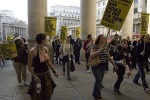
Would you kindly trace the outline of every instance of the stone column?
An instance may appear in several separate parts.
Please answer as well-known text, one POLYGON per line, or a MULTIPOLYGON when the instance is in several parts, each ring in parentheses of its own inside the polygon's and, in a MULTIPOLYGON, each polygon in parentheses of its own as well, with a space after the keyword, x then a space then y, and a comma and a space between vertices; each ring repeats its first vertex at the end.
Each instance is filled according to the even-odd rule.
POLYGON ((47 16, 47 0, 28 0, 28 36, 29 44, 31 43, 35 43, 35 37, 36 33, 42 32, 43 34, 44 32, 44 17, 47 16))
POLYGON ((2 16, 0 14, 0 37, 2 41, 3 39, 3 35, 2 22, 2 16))
POLYGON ((80 10, 81 20, 81 40, 85 40, 87 39, 87 35, 90 34, 92 34, 92 37, 95 38, 96 38, 96 0, 80 0, 80 4, 81 12, 80 10))
POLYGON ((129 37, 132 38, 133 30, 133 16, 134 6, 134 2, 133 2, 130 9, 128 13, 125 21, 120 32, 120 34, 122 37, 123 38, 127 38, 127 36, 131 36, 129 37))

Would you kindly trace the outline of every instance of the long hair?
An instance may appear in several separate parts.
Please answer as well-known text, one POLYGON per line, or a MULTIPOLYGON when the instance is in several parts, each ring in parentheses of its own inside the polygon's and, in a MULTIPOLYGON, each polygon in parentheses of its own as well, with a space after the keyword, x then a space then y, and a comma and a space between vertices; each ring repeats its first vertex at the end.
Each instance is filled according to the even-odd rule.
POLYGON ((97 35, 99 36, 97 37, 94 44, 97 45, 99 44, 99 41, 103 35, 102 33, 101 35, 97 35))

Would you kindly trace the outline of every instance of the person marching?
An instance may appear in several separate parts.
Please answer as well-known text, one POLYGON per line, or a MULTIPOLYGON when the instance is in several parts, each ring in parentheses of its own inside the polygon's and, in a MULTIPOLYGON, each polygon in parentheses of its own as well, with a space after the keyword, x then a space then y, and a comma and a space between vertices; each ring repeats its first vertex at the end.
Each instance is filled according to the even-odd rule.
POLYGON ((48 57, 49 52, 48 48, 44 46, 46 44, 47 40, 46 35, 41 33, 38 33, 36 36, 36 40, 37 46, 33 47, 29 53, 28 60, 28 69, 32 76, 32 80, 28 90, 28 94, 30 94, 32 100, 50 100, 53 92, 53 90, 56 86, 56 85, 51 76, 49 68, 50 70, 51 68, 51 70, 56 77, 58 77, 58 75, 54 69, 49 56, 48 57), (37 91, 37 86, 41 86, 41 89, 37 91))
POLYGON ((147 58, 149 51, 147 51, 147 46, 146 48, 145 44, 148 43, 149 39, 147 36, 143 35, 138 43, 138 45, 135 52, 136 56, 136 60, 138 69, 138 71, 133 80, 133 81, 135 84, 139 84, 138 81, 141 76, 141 78, 144 90, 145 90, 148 94, 150 90, 148 85, 146 81, 146 77, 144 69, 145 63, 147 61, 148 57, 147 58))
POLYGON ((91 59, 95 57, 95 56, 99 56, 99 58, 101 62, 99 65, 95 66, 92 67, 92 71, 95 78, 95 82, 92 95, 93 95, 94 99, 97 100, 102 99, 101 95, 101 91, 100 91, 103 78, 104 78, 104 74, 106 70, 107 66, 107 62, 109 60, 113 65, 115 70, 116 69, 117 71, 117 67, 111 57, 108 51, 108 46, 103 44, 106 44, 106 40, 104 36, 105 35, 98 35, 98 37, 97 37, 95 42, 93 46, 92 47, 91 51, 90 56, 91 59), (97 48, 99 48, 98 50, 97 52, 97 48))
POLYGON ((128 47, 127 40, 126 39, 122 39, 121 44, 117 46, 114 52, 113 59, 115 63, 118 67, 118 70, 114 71, 117 73, 118 78, 114 86, 114 92, 118 94, 122 94, 119 89, 120 89, 121 81, 122 83, 125 72, 126 66, 125 68, 126 64, 126 62, 129 67, 130 72, 132 69, 132 67, 130 63, 128 53, 129 55, 128 51, 128 47))

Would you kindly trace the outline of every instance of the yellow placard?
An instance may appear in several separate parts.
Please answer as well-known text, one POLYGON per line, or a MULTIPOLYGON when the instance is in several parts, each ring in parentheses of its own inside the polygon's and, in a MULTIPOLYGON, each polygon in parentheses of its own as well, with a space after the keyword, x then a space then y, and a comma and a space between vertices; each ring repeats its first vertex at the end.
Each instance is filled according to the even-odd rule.
POLYGON ((60 41, 63 43, 65 43, 65 41, 67 37, 68 33, 68 29, 67 26, 62 26, 61 28, 60 41))
POLYGON ((149 14, 147 13, 141 13, 141 34, 144 35, 148 34, 148 30, 149 20, 149 14))
POLYGON ((2 56, 5 58, 12 58, 17 57, 17 52, 15 43, 11 44, 0 44, 0 48, 2 53, 2 56))
POLYGON ((81 34, 81 32, 80 27, 76 27, 76 37, 79 38, 81 34))
POLYGON ((45 17, 45 26, 44 30, 45 34, 51 36, 49 37, 53 36, 56 36, 56 25, 57 19, 54 17, 45 17))
POLYGON ((14 36, 9 35, 8 37, 7 35, 7 40, 8 42, 12 42, 14 38, 14 36))
POLYGON ((133 0, 109 0, 108 2, 104 13, 100 24, 109 28, 120 31, 125 20, 131 6, 133 2, 133 0))

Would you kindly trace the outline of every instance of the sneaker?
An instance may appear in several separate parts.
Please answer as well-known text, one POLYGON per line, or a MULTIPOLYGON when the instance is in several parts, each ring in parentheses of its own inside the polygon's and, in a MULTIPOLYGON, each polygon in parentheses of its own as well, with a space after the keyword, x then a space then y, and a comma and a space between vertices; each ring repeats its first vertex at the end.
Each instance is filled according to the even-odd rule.
POLYGON ((23 86, 23 84, 21 83, 19 83, 18 86, 19 87, 23 86))
POLYGON ((127 77, 130 79, 133 77, 129 76, 127 77))
POLYGON ((99 96, 99 99, 103 99, 103 97, 101 96, 99 96))
POLYGON ((101 88, 105 88, 104 87, 101 83, 101 88))
POLYGON ((86 71, 89 73, 92 71, 88 70, 86 71))
POLYGON ((25 82, 22 84, 25 86, 29 86, 29 83, 25 82))
POLYGON ((72 81, 73 80, 69 77, 68 76, 68 80, 72 81))
POLYGON ((65 72, 63 72, 64 77, 65 76, 65 72))
POLYGON ((150 89, 148 88, 146 88, 144 89, 146 93, 150 93, 150 89))
POLYGON ((139 81, 134 81, 133 79, 133 83, 137 85, 142 85, 137 82, 139 81))
POLYGON ((147 74, 150 74, 150 71, 148 71, 147 74))
POLYGON ((101 98, 98 97, 94 97, 94 100, 99 100, 101 98))
POLYGON ((119 91, 121 90, 115 89, 114 88, 114 92, 119 95, 124 95, 119 91))

